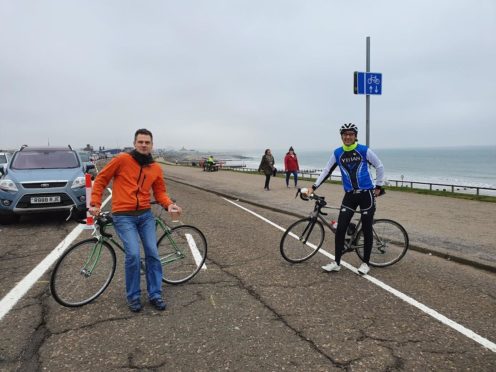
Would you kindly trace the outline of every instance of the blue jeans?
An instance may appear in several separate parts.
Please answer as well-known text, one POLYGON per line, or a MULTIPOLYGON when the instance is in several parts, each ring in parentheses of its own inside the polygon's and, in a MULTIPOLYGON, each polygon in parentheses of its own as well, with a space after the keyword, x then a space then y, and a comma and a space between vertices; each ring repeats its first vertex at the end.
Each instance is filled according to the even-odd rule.
POLYGON ((298 171, 287 171, 286 174, 286 185, 289 186, 289 181, 291 173, 292 174, 294 178, 294 183, 296 188, 298 180, 298 171))
POLYGON ((139 242, 140 238, 145 252, 146 276, 147 288, 148 296, 150 300, 158 298, 162 296, 162 268, 158 254, 157 247, 155 219, 151 211, 148 211, 138 216, 118 215, 114 215, 113 218, 114 227, 124 245, 126 253, 125 262, 125 270, 126 292, 128 303, 141 297, 140 279, 140 246, 139 242))

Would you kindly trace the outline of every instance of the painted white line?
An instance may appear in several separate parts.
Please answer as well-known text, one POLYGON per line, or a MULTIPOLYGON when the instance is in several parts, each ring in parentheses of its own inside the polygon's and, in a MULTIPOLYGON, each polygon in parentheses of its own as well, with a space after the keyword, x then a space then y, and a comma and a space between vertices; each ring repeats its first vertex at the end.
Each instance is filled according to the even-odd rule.
MULTIPOLYGON (((381 281, 369 275, 360 275, 365 279, 366 279, 385 290, 397 297, 422 311, 440 322, 457 331, 469 338, 475 341, 484 347, 496 353, 496 344, 493 342, 479 335, 467 328, 455 322, 436 311, 419 302, 407 295, 393 288, 381 281)), ((223 198, 224 200, 242 209, 282 231, 287 231, 285 229, 262 216, 230 200, 223 198)), ((341 260, 341 265, 357 274, 358 274, 357 268, 341 260)), ((334 259, 333 255, 322 249, 318 251, 327 257, 334 259)), ((309 244, 314 250, 316 247, 309 244)))
MULTIPOLYGON (((185 234, 189 246, 192 253, 197 266, 197 267, 201 264, 202 260, 202 257, 193 238, 191 234, 185 234)), ((206 270, 207 268, 205 264, 203 264, 201 269, 206 270)))
MULTIPOLYGON (((86 225, 78 224, 57 246, 57 247, 48 254, 43 260, 6 295, 2 299, 0 302, 0 321, 5 316, 51 266, 65 251, 86 227, 86 225)), ((103 202, 102 207, 111 199, 111 195, 103 202)))

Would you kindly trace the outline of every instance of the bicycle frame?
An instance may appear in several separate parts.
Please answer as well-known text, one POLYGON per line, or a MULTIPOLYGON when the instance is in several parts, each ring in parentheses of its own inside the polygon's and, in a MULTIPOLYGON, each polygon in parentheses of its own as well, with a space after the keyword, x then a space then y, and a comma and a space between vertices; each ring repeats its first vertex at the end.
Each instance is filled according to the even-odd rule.
POLYGON ((184 253, 180 249, 172 238, 171 235, 172 230, 159 215, 155 218, 156 226, 161 228, 164 232, 175 251, 175 252, 161 258, 161 264, 164 265, 168 264, 185 257, 184 253), (171 259, 172 256, 176 256, 171 259))
MULTIPOLYGON (((312 220, 312 223, 308 225, 306 229, 304 230, 300 239, 302 242, 306 244, 306 240, 305 236, 308 238, 312 231, 316 220, 318 219, 326 226, 335 234, 335 230, 323 216, 327 215, 327 213, 322 212, 322 209, 332 209, 339 210, 342 209, 334 206, 328 206, 324 199, 316 199, 314 209, 309 216, 312 220)), ((359 231, 361 227, 361 218, 358 218, 357 221, 355 230, 350 238, 345 239, 345 245, 343 253, 354 250, 357 246, 352 242, 355 242, 359 231)), ((342 207, 349 209, 354 213, 358 212, 352 209, 345 206, 342 207)))
POLYGON ((113 225, 109 223, 102 226, 98 225, 97 224, 93 225, 93 235, 98 239, 92 250, 89 252, 88 257, 80 271, 83 276, 87 277, 91 276, 94 269, 96 268, 101 257, 103 243, 106 242, 110 244, 112 248, 116 247, 125 253, 125 249, 113 238, 111 234, 105 233, 104 228, 113 225))
MULTIPOLYGON (((98 240, 93 248, 89 253, 88 257, 81 270, 81 274, 87 277, 91 276, 93 271, 98 264, 101 256, 103 242, 109 243, 113 248, 117 248, 125 254, 125 248, 116 240, 115 240, 111 234, 105 233, 105 228, 112 226, 112 223, 107 223, 102 226, 95 224, 93 227, 93 234, 98 240)), ((174 249, 174 252, 164 257, 162 257, 160 261, 162 266, 163 266, 185 257, 184 253, 180 249, 172 238, 171 235, 172 230, 161 217, 155 217, 156 227, 162 229, 174 249)))
MULTIPOLYGON (((307 229, 303 232, 302 236, 309 236, 312 231, 314 224, 314 222, 317 218, 335 234, 335 230, 321 215, 328 215, 321 210, 323 209, 333 209, 338 210, 344 207, 350 210, 354 213, 357 213, 357 211, 345 206, 343 206, 340 208, 333 206, 328 206, 324 199, 316 199, 314 209, 315 210, 310 213, 309 217, 312 218, 312 223, 307 228, 311 226, 310 230, 307 235, 307 229)), ((343 253, 350 252, 355 250, 361 246, 356 243, 358 234, 361 229, 361 218, 355 218, 356 224, 355 230, 352 235, 345 239, 343 253)), ((376 242, 381 243, 375 248, 383 254, 384 250, 385 244, 380 236, 375 231, 374 227, 372 227, 372 231, 376 242)), ((362 213, 359 210, 358 213, 362 213)), ((306 243, 306 240, 303 242, 306 243)))

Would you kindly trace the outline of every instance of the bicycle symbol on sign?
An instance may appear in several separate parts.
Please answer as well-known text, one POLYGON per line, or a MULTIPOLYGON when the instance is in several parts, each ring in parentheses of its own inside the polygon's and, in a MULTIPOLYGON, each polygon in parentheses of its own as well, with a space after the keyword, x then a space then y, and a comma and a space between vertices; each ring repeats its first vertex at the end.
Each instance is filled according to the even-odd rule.
POLYGON ((372 75, 368 78, 367 83, 368 84, 380 84, 380 80, 376 75, 372 75))

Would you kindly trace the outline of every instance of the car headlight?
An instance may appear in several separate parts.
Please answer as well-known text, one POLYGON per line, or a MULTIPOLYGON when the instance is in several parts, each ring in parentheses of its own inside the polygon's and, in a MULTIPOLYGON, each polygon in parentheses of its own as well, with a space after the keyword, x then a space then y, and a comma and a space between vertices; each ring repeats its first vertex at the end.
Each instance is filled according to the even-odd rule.
POLYGON ((13 181, 9 179, 1 179, 0 182, 0 189, 4 190, 5 191, 13 191, 17 192, 18 190, 18 189, 13 181))
POLYGON ((75 189, 78 188, 85 187, 85 177, 77 177, 73 182, 71 188, 75 189))

